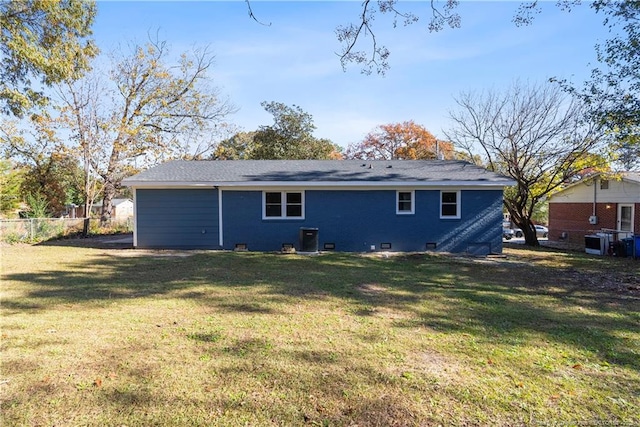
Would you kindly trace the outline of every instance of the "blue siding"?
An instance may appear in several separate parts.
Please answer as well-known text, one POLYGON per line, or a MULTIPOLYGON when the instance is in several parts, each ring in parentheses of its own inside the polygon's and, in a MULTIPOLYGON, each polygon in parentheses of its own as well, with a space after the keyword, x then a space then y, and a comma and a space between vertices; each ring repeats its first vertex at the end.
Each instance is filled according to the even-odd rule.
POLYGON ((136 189, 136 210, 137 248, 219 248, 218 193, 216 189, 136 189))
POLYGON ((262 219, 262 191, 223 191, 223 232, 225 249, 233 249, 236 243, 248 244, 249 250, 264 251, 276 251, 281 249, 283 243, 292 243, 299 250, 299 231, 301 227, 318 228, 320 250, 327 243, 334 243, 336 251, 368 251, 373 244, 379 250, 381 243, 391 243, 393 251, 425 251, 427 243, 436 243, 436 250, 449 252, 498 253, 502 251, 502 190, 461 190, 461 219, 440 219, 440 190, 415 190, 415 215, 396 215, 396 190, 347 191, 337 190, 306 190, 305 195, 305 220, 262 219))

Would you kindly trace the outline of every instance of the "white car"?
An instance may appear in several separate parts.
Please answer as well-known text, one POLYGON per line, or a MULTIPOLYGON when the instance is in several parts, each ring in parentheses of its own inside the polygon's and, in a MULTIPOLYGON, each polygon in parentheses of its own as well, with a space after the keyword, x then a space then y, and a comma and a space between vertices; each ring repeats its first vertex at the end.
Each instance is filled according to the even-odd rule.
MULTIPOLYGON (((544 226, 540 225, 535 225, 536 233, 537 237, 547 238, 548 236, 548 228, 544 226)), ((518 228, 519 229, 514 229, 515 237, 519 238, 523 237, 523 235, 522 230, 518 228)))

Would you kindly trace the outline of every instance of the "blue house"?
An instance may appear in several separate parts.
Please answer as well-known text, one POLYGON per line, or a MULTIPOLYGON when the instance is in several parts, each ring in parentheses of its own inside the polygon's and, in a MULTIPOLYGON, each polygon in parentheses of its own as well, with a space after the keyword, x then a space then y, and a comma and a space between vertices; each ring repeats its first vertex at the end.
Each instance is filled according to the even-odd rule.
POLYGON ((374 251, 424 251, 428 250, 479 254, 500 253, 502 249, 502 204, 504 187, 514 183, 509 179, 463 161, 274 160, 238 161, 171 161, 126 179, 122 183, 132 188, 134 196, 134 246, 138 248, 243 249, 254 251, 277 251, 293 248, 299 251, 329 250, 355 252, 374 251))

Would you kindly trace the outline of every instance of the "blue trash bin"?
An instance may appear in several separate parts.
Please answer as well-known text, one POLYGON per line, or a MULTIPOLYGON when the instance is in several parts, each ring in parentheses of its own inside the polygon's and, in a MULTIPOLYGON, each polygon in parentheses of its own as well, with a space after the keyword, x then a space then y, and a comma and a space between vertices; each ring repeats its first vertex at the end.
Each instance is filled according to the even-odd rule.
POLYGON ((634 239, 630 237, 629 238, 625 238, 621 239, 622 245, 624 249, 623 252, 625 257, 633 257, 634 255, 633 249, 634 245, 634 239))
POLYGON ((640 259, 640 235, 635 235, 634 238, 635 243, 634 246, 634 251, 633 255, 635 257, 633 258, 640 259))

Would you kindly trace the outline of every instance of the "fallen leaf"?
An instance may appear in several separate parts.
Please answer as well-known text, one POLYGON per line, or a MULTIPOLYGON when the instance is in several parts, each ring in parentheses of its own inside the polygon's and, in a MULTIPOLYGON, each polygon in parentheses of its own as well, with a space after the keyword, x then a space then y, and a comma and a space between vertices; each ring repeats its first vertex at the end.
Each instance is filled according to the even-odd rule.
POLYGON ((574 369, 582 369, 582 365, 580 364, 576 364, 571 367, 574 369))
POLYGON ((102 379, 98 378, 94 380, 93 385, 96 387, 101 387, 102 385, 102 379))

